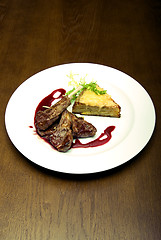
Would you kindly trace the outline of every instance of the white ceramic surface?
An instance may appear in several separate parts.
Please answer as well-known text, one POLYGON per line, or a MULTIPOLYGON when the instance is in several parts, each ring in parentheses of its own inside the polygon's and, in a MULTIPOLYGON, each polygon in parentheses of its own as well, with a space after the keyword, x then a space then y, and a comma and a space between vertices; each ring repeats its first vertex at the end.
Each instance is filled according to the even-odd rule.
MULTIPOLYGON (((143 149, 151 137, 155 126, 155 111, 153 103, 150 97, 144 88, 135 80, 126 74, 113 68, 97 64, 87 63, 72 63, 49 68, 34 75, 21 84, 16 90, 11 97, 6 108, 5 119, 6 129, 10 139, 17 149, 26 157, 33 162, 48 169, 66 173, 80 174, 93 173, 111 169, 124 163, 131 159, 143 149), (68 85, 69 78, 66 76, 71 72, 80 76, 87 76, 87 81, 95 80, 100 86, 104 88, 121 107, 121 118, 115 118, 88 116, 84 116, 85 119, 93 124, 97 129, 97 134, 95 138, 99 136, 107 127, 112 125, 116 127, 112 134, 112 139, 105 145, 93 148, 82 148, 72 149, 65 153, 58 152, 36 134, 35 129, 28 126, 34 126, 34 118, 35 110, 40 101, 54 90, 59 88, 70 89, 68 85)), ((91 138, 80 140, 87 143, 91 138)))

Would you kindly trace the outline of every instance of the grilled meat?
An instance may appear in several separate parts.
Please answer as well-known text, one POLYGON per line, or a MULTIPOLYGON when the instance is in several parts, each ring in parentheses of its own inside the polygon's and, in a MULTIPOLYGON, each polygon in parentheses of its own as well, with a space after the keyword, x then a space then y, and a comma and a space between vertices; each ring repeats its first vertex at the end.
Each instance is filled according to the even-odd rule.
POLYGON ((73 138, 78 138, 91 137, 95 135, 97 130, 92 124, 86 121, 81 117, 76 116, 72 113, 67 110, 63 110, 65 111, 61 114, 60 115, 59 120, 55 121, 48 129, 44 130, 37 129, 37 133, 44 139, 45 139, 53 146, 59 151, 64 152, 68 151, 71 147, 72 146, 73 138))
POLYGON ((49 140, 52 146, 54 146, 58 151, 65 152, 71 148, 73 140, 73 136, 71 128, 72 120, 71 122, 71 117, 68 111, 66 110, 62 113, 60 121, 57 127, 56 128, 49 137, 49 140))
POLYGON ((96 134, 97 130, 92 124, 86 121, 81 117, 78 117, 71 113, 70 114, 72 122, 72 127, 73 137, 76 138, 92 137, 93 136, 96 134))
POLYGON ((71 99, 67 97, 69 96, 64 96, 62 99, 55 104, 49 108, 43 111, 38 111, 35 117, 35 123, 36 129, 41 130, 45 130, 49 128, 59 117, 62 112, 71 104, 70 100, 71 99))
MULTIPOLYGON (((35 125, 37 133, 43 138, 45 139, 60 152, 65 152, 71 148, 73 142, 73 138, 86 137, 90 137, 94 136, 97 130, 96 129, 92 124, 86 121, 81 117, 77 117, 66 109, 70 104, 70 100, 73 93, 69 96, 65 96, 59 101, 54 105, 46 110, 37 112, 37 113, 35 117, 35 125)), ((74 90, 78 92, 79 89, 74 90)))
POLYGON ((49 128, 45 130, 41 130, 37 128, 36 130, 38 134, 39 135, 41 135, 39 136, 45 139, 48 140, 50 136, 56 128, 58 125, 60 120, 60 116, 58 119, 58 120, 55 121, 49 128))

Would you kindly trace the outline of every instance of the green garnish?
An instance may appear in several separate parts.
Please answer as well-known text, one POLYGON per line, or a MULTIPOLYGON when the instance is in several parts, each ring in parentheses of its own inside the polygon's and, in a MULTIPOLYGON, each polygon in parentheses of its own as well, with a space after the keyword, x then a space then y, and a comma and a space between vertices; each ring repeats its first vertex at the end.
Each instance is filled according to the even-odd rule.
POLYGON ((95 92, 95 94, 100 95, 106 94, 106 90, 99 90, 97 87, 97 83, 93 81, 89 82, 91 83, 86 83, 85 79, 87 75, 84 77, 83 78, 81 77, 79 81, 76 81, 74 77, 76 75, 78 76, 78 74, 73 74, 72 72, 69 73, 71 74, 66 76, 70 78, 70 80, 68 84, 68 85, 73 86, 73 89, 68 91, 66 94, 67 95, 68 95, 74 91, 79 85, 82 86, 81 90, 80 90, 75 94, 73 96, 71 100, 71 101, 75 101, 75 100, 83 90, 87 89, 88 90, 95 92))
POLYGON ((106 90, 99 90, 97 87, 97 86, 96 82, 89 82, 91 83, 86 84, 88 83, 82 84, 82 85, 84 89, 90 90, 94 92, 98 95, 102 95, 106 93, 106 90))

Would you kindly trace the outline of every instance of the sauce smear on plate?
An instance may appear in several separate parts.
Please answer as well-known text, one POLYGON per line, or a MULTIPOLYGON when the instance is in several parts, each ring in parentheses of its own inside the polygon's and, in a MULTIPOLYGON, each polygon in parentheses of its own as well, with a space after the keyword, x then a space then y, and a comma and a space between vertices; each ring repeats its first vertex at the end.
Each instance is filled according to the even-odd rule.
POLYGON ((115 126, 111 126, 107 127, 104 131, 104 133, 100 133, 102 134, 96 139, 87 143, 81 143, 79 139, 75 139, 77 140, 73 143, 72 147, 75 148, 81 148, 96 147, 106 144, 111 138, 112 137, 111 133, 115 128, 115 126))
MULTIPOLYGON (((110 140, 112 136, 111 134, 112 132, 115 128, 115 126, 110 126, 106 128, 103 133, 102 132, 98 138, 87 143, 80 143, 82 142, 78 139, 76 139, 72 146, 72 148, 80 148, 97 147, 106 144, 110 140)), ((44 106, 50 107, 54 101, 55 100, 61 98, 65 95, 66 91, 65 89, 60 88, 55 90, 50 94, 43 99, 41 101, 38 105, 35 111, 35 116, 38 111, 43 111, 45 109, 44 106), (58 92, 59 94, 60 95, 56 96, 58 92)), ((48 140, 47 142, 49 143, 48 140)))
POLYGON ((37 112, 41 110, 42 111, 45 109, 44 106, 48 106, 49 108, 51 106, 53 101, 62 97, 65 95, 66 91, 66 90, 61 88, 56 90, 55 90, 50 94, 43 99, 41 101, 38 105, 36 109, 35 114, 35 116, 37 112), (56 93, 60 93, 59 95, 55 97, 54 95, 56 95, 56 93))

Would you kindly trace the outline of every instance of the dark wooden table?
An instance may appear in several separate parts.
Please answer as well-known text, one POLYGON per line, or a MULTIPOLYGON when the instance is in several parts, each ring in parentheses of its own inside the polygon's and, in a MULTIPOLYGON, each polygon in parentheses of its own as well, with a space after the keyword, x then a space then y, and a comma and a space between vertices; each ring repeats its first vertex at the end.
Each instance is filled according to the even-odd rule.
POLYGON ((161 155, 161 99, 160 95, 161 91, 161 0, 135 0, 131 1, 103 0, 14 0, 0 0, 0 92, 1 96, 0 121, 0 240, 7 240, 103 240, 161 240, 161 213, 160 208, 161 202, 160 163, 161 155), (4 119, 6 106, 11 95, 21 83, 34 74, 49 67, 72 62, 86 62, 102 64, 121 70, 134 78, 147 90, 155 105, 157 120, 154 133, 148 145, 133 159, 120 167, 94 175, 74 175, 62 174, 46 170, 28 161, 13 145, 6 133, 4 119))

